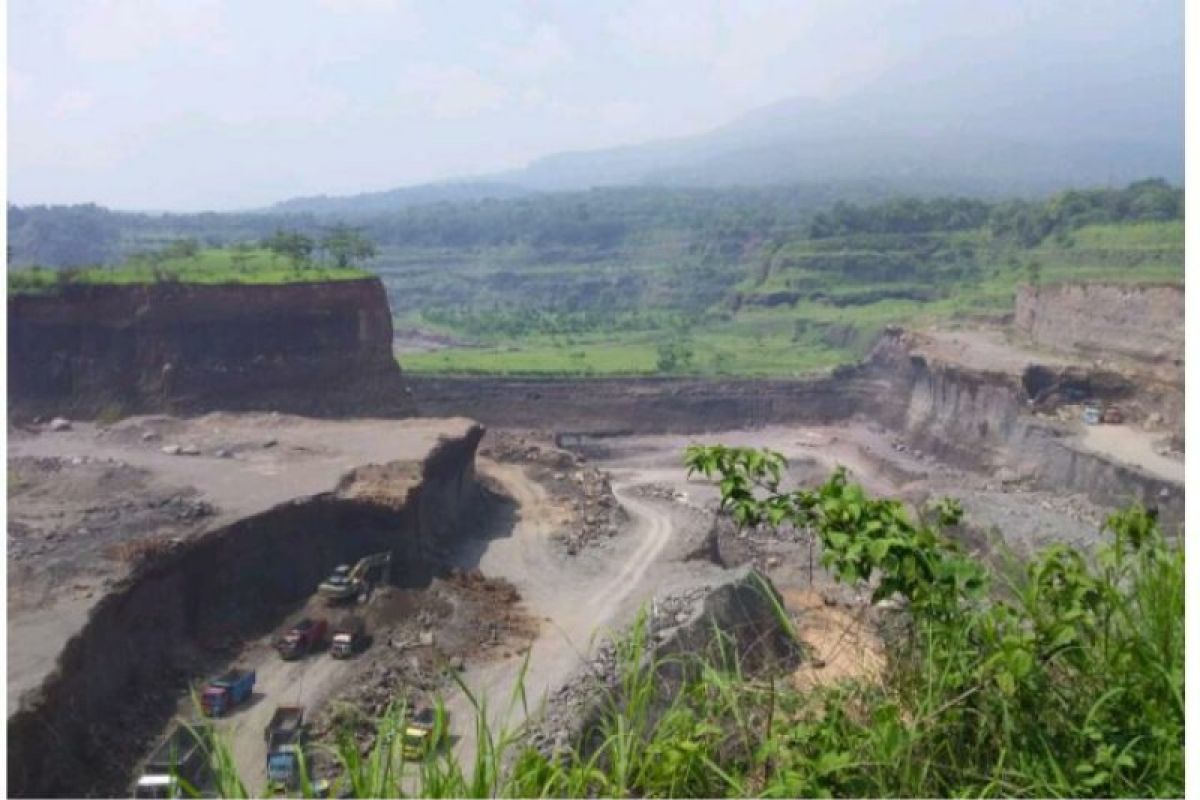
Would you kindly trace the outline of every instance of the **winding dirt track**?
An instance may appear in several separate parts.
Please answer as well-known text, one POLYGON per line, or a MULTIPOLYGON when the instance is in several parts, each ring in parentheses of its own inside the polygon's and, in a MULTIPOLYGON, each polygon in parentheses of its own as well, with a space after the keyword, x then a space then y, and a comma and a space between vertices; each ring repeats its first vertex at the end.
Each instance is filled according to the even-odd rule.
MULTIPOLYGON (((623 484, 613 484, 614 493, 631 517, 632 524, 617 542, 613 557, 605 560, 598 570, 589 570, 574 560, 560 555, 550 542, 556 514, 541 486, 527 477, 521 467, 480 461, 481 470, 499 483, 518 505, 519 515, 511 537, 491 541, 478 566, 488 576, 506 578, 517 586, 532 617, 545 619, 542 631, 531 647, 524 681, 525 703, 513 697, 524 661, 522 654, 469 670, 462 678, 475 696, 486 698, 491 730, 512 729, 540 707, 551 691, 564 682, 590 653, 597 633, 620 624, 654 593, 655 586, 644 583, 647 570, 662 552, 674 532, 670 518, 651 505, 628 495, 623 484)), ((475 713, 466 695, 455 689, 447 700, 452 732, 457 739, 455 754, 462 764, 472 764, 476 751, 475 713)))
MULTIPOLYGON (((524 681, 525 704, 513 701, 524 660, 523 653, 469 668, 462 679, 476 697, 486 699, 491 729, 514 728, 539 707, 551 691, 565 681, 590 652, 597 633, 617 625, 653 594, 655 586, 645 584, 646 573, 668 542, 673 532, 671 520, 655 507, 629 495, 622 484, 614 484, 614 492, 633 522, 615 544, 612 556, 597 564, 563 556, 550 539, 561 526, 562 515, 541 485, 529 478, 521 467, 479 460, 479 470, 496 481, 517 505, 517 519, 510 535, 488 541, 477 567, 488 577, 504 577, 517 586, 529 615, 544 622, 537 638, 533 641, 524 681)), ((298 704, 313 712, 345 682, 353 663, 318 654, 296 662, 283 662, 265 643, 245 660, 257 668, 256 700, 218 723, 230 742, 235 761, 252 797, 265 791, 265 744, 262 732, 278 704, 298 704)), ((450 688, 446 700, 459 763, 471 764, 476 754, 475 712, 468 698, 458 688, 450 688)))

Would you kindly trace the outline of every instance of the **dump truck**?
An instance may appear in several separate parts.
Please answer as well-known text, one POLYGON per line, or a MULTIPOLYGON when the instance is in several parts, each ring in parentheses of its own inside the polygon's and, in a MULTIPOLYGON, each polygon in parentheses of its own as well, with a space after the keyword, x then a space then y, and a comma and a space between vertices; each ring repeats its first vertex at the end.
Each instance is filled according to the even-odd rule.
POLYGON ((146 763, 132 793, 135 798, 174 798, 191 796, 189 789, 197 791, 207 770, 207 759, 200 737, 204 735, 204 727, 189 728, 178 724, 160 745, 155 749, 146 763))
POLYGON ((255 670, 232 669, 217 679, 208 683, 201 695, 201 707, 204 714, 209 717, 220 717, 236 706, 247 701, 251 697, 256 678, 255 670))
POLYGON ((298 781, 300 758, 303 746, 303 736, 304 706, 279 706, 265 728, 264 737, 267 744, 267 754, 266 763, 268 783, 273 786, 294 787, 298 781))
POLYGON ((433 708, 426 706, 417 709, 409 715, 404 727, 402 745, 402 754, 405 759, 416 761, 422 760, 438 750, 445 738, 448 720, 439 728, 436 723, 436 715, 433 708))
POLYGON ((363 596, 376 584, 387 582, 390 578, 391 552, 383 552, 363 557, 352 567, 347 564, 338 565, 332 574, 318 586, 318 592, 330 602, 339 602, 363 596))
POLYGON ((330 652, 334 658, 343 659, 350 658, 362 649, 366 642, 365 625, 362 619, 357 617, 345 617, 334 628, 330 652))
POLYGON ((324 642, 328 627, 326 620, 319 618, 304 618, 297 623, 280 639, 276 643, 276 648, 284 660, 291 660, 300 658, 316 649, 324 642))

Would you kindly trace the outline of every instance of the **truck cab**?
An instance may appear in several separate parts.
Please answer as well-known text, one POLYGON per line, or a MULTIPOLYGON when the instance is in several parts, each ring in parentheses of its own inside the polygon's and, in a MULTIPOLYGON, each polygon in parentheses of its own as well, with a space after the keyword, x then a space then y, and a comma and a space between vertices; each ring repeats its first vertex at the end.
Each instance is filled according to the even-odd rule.
POLYGON ((281 745, 267 755, 267 773, 268 783, 274 786, 281 786, 289 789, 294 788, 298 781, 300 764, 300 743, 290 743, 281 745))

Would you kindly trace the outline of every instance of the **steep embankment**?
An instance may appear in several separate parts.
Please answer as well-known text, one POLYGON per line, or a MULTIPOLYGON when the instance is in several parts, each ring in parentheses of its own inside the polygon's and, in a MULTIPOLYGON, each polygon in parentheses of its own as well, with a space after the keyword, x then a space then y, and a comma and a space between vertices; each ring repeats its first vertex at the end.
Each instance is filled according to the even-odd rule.
POLYGON ((462 436, 445 440, 422 462, 399 462, 355 471, 331 492, 277 506, 149 558, 94 607, 84 628, 65 647, 51 676, 9 721, 8 773, 10 790, 15 796, 80 795, 96 792, 121 794, 132 756, 130 732, 160 729, 172 711, 178 684, 203 672, 207 648, 263 635, 314 592, 318 583, 334 566, 383 549, 393 551, 393 580, 403 586, 427 585, 435 565, 431 553, 467 528, 478 506, 473 457, 484 430, 474 425, 462 436))
POLYGON ((828 422, 846 418, 878 389, 870 383, 857 379, 852 369, 837 377, 789 380, 713 380, 674 378, 552 379, 488 377, 484 378, 409 376, 408 380, 422 414, 467 416, 489 425, 590 432, 661 433, 693 433, 783 422, 828 422))
MULTIPOLYGON (((1183 487, 1180 483, 1085 448, 1071 426, 1030 413, 1030 374, 1037 373, 1040 382, 1068 381, 1087 386, 1088 375, 1081 375, 1076 367, 1029 366, 1023 373, 989 370, 944 360, 922 349, 914 338, 900 330, 890 330, 879 340, 860 373, 890 387, 857 410, 900 432, 915 446, 965 468, 997 471, 1006 467, 1046 490, 1085 494, 1104 508, 1135 501, 1158 507, 1170 521, 1183 519, 1183 487)), ((1100 372, 1089 388, 1105 385, 1122 395, 1130 388, 1100 372)))
POLYGON ((1113 355, 1123 356, 1143 364, 1182 368, 1184 353, 1184 291, 1182 285, 1134 285, 1089 283, 1023 287, 1017 293, 1014 325, 1035 343, 1055 350, 1089 354, 1101 357, 1113 355))
POLYGON ((26 415, 167 412, 192 413, 213 410, 273 410, 319 416, 351 413, 394 417, 415 411, 392 354, 392 324, 386 294, 378 278, 274 285, 207 285, 176 283, 116 285, 69 285, 50 295, 10 295, 8 302, 9 412, 26 415))

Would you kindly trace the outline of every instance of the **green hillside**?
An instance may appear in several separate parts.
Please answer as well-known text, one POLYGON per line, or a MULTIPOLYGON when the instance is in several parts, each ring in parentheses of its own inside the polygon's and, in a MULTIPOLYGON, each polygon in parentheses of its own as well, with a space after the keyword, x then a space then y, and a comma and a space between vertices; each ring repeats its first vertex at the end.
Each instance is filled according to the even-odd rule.
POLYGON ((1183 220, 1091 223, 1028 245, 986 228, 918 233, 855 233, 817 238, 801 235, 758 245, 724 264, 709 263, 678 245, 673 252, 662 241, 631 248, 599 263, 563 261, 540 264, 518 272, 509 260, 484 251, 452 270, 387 265, 384 280, 424 300, 420 308, 399 308, 397 328, 436 331, 464 344, 432 352, 405 354, 402 360, 406 369, 421 372, 540 374, 634 374, 664 372, 709 375, 794 375, 855 360, 883 326, 1009 312, 1017 286, 1031 282, 1089 281, 1156 282, 1184 280, 1183 220))

